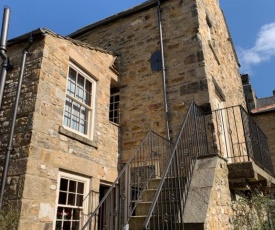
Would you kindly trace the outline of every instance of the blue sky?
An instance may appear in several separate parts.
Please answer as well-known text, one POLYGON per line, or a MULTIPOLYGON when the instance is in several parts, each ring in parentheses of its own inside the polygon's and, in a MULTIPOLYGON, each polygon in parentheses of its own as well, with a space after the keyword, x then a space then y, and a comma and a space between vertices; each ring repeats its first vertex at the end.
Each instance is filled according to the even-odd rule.
MULTIPOLYGON (((258 98, 271 96, 275 86, 275 0, 220 0, 220 4, 225 14, 229 27, 238 55, 242 67, 240 72, 249 74, 258 98)), ((4 5, 8 5, 11 9, 11 18, 9 32, 9 38, 13 38, 37 28, 48 28, 59 34, 66 35, 82 27, 144 2, 144 0, 121 0, 117 1, 111 0, 80 0, 76 1, 70 0, 63 1, 49 0, 45 1, 41 0, 3 0, 0 4, 0 14, 2 14, 4 5)))

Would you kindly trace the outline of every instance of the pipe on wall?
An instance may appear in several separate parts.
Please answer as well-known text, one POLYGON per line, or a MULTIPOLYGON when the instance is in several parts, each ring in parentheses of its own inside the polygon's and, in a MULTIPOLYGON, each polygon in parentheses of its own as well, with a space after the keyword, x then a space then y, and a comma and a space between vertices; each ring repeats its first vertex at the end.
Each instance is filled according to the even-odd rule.
POLYGON ((4 11, 2 25, 1 37, 0 44, 0 55, 3 61, 2 62, 2 67, 0 83, 0 108, 1 108, 4 90, 6 79, 7 73, 9 66, 9 59, 6 53, 7 40, 8 28, 9 26, 10 10, 8 6, 4 7, 4 11))
POLYGON ((5 163, 2 175, 1 184, 0 203, 0 210, 2 207, 5 188, 7 177, 10 155, 13 149, 13 139, 17 114, 19 102, 21 91, 26 61, 26 58, 29 53, 29 51, 28 51, 31 46, 33 42, 33 37, 32 34, 29 38, 28 44, 24 49, 23 51, 21 64, 19 77, 18 78, 18 83, 17 88, 16 97, 14 105, 11 123, 11 125, 8 144, 6 157, 5 159, 5 163))
POLYGON ((170 136, 169 119, 169 115, 167 97, 166 78, 166 72, 164 54, 163 35, 162 25, 161 14, 161 4, 160 0, 158 0, 158 24, 159 32, 160 48, 161 52, 162 70, 162 75, 163 89, 164 107, 165 113, 165 117, 166 135, 169 142, 171 140, 170 136))

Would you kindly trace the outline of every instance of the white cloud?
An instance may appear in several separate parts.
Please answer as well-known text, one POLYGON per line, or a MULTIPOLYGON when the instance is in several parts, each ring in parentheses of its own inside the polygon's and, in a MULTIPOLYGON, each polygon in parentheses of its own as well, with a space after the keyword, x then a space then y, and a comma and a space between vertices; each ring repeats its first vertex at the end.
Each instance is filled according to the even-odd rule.
POLYGON ((270 23, 272 24, 267 24, 262 26, 257 36, 254 47, 253 47, 249 49, 245 49, 239 48, 238 51, 238 55, 240 59, 240 62, 243 68, 244 69, 249 70, 251 65, 258 64, 270 60, 274 55, 275 57, 275 23, 270 23))

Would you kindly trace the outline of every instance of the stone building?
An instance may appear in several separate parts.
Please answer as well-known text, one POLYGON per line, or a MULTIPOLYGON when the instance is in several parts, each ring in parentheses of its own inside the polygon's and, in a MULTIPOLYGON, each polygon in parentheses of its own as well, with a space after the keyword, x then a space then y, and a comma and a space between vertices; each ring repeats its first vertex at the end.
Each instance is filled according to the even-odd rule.
POLYGON ((8 74, 1 111, 1 154, 5 155, 9 129, 9 119, 12 109, 21 54, 31 34, 35 39, 30 48, 31 54, 27 60, 14 138, 14 145, 5 193, 6 199, 17 204, 21 213, 19 229, 77 229, 81 227, 99 229, 143 229, 149 226, 153 229, 199 229, 232 229, 232 216, 231 201, 239 190, 251 190, 255 187, 264 189, 275 184, 270 155, 264 135, 255 137, 250 133, 261 132, 258 126, 252 126, 253 122, 248 113, 238 61, 224 17, 217 0, 164 0, 147 2, 83 28, 65 37, 44 29, 39 29, 10 41, 8 52, 13 68, 8 74))

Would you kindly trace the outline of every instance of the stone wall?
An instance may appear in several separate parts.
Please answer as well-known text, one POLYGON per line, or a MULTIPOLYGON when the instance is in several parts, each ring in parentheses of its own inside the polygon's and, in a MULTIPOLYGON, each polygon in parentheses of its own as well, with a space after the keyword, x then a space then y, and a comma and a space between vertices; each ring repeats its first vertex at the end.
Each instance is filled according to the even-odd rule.
POLYGON ((185 229, 216 230, 231 230, 231 218, 233 213, 231 207, 231 198, 229 186, 228 175, 227 162, 223 159, 216 155, 200 158, 199 158, 196 163, 191 183, 184 214, 185 229))
MULTIPOLYGON (((56 207, 57 187, 58 172, 61 170, 90 178, 92 194, 90 205, 90 209, 94 208, 98 201, 99 186, 102 181, 111 184, 115 179, 117 175, 118 151, 118 126, 109 122, 109 109, 111 81, 117 81, 118 77, 110 68, 114 63, 116 56, 112 54, 99 49, 95 49, 84 44, 67 39, 47 31, 40 40, 36 40, 31 49, 32 54, 27 60, 20 107, 17 122, 15 140, 15 147, 19 152, 13 154, 14 158, 10 167, 9 174, 18 176, 11 182, 19 184, 12 186, 18 188, 17 197, 22 203, 20 224, 19 229, 52 229, 56 207), (95 128, 93 140, 81 137, 63 127, 63 116, 68 70, 70 61, 72 61, 84 70, 96 80, 95 128)), ((5 108, 2 125, 8 119, 7 108, 8 102, 13 100, 15 88, 12 92, 5 91, 5 108)), ((16 45, 9 48, 11 61, 19 60, 18 52, 20 52, 23 46, 16 45)), ((8 76, 7 89, 13 88, 16 83, 14 76, 19 71, 15 70, 8 76)))
MULTIPOLYGON (((32 45, 30 51, 32 55, 27 57, 26 64, 26 68, 23 79, 21 94, 18 107, 16 124, 15 129, 15 134, 13 138, 13 149, 11 152, 10 162, 6 187, 6 191, 4 195, 4 198, 18 205, 20 209, 21 204, 21 200, 23 193, 25 177, 24 175, 27 167, 27 159, 29 155, 30 142, 32 137, 33 115, 36 100, 41 62, 41 55, 44 45, 42 40, 32 45)), ((27 42, 23 42, 8 48, 8 54, 12 67, 8 72, 6 80, 2 105, 0 113, 0 130, 1 142, 0 149, 1 159, 0 163, 2 172, 4 165, 4 161, 8 146, 11 122, 14 110, 15 97, 17 90, 17 85, 22 58, 23 49, 27 46, 27 42)))
POLYGON ((270 150, 273 166, 274 170, 275 168, 275 111, 270 111, 270 112, 254 114, 253 117, 253 119, 260 128, 264 133, 268 139, 269 150, 270 150))
POLYGON ((223 107, 228 107, 236 105, 243 105, 245 108, 245 100, 243 91, 241 78, 239 74, 239 64, 228 28, 223 14, 219 5, 219 1, 215 0, 197 0, 197 7, 199 22, 198 35, 201 41, 204 54, 205 63, 205 67, 208 83, 208 88, 211 105, 213 110, 218 109, 216 100, 217 98, 221 101, 225 101, 223 107))
MULTIPOLYGON (((161 10, 162 21, 167 90, 170 130, 171 138, 175 140, 189 105, 193 100, 199 105, 211 103, 212 109, 217 109, 217 88, 221 90, 224 95, 224 107, 244 103, 242 84, 238 71, 238 63, 222 13, 216 0, 207 1, 199 0, 173 0, 169 1, 162 1, 161 10), (212 40, 209 44, 208 29, 210 25, 212 40)), ((104 20, 81 30, 71 36, 76 39, 111 50, 119 55, 121 107, 121 119, 123 159, 127 160, 150 128, 161 135, 166 136, 161 72, 150 70, 150 56, 159 49, 159 36, 156 4, 150 3, 150 7, 138 7, 129 14, 121 13, 111 19, 104 20)))

